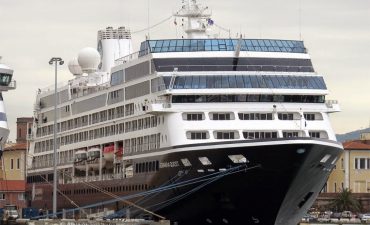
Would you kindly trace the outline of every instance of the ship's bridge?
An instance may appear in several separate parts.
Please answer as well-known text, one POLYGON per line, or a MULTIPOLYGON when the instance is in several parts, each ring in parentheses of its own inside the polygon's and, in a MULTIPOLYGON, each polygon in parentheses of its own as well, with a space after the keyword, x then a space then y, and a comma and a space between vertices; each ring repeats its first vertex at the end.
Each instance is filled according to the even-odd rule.
POLYGON ((2 64, 0 64, 0 92, 2 91, 6 91, 11 90, 16 88, 16 82, 13 80, 12 82, 13 71, 12 69, 2 64))
POLYGON ((165 40, 149 40, 142 42, 139 53, 139 57, 146 55, 149 53, 180 52, 190 52, 213 51, 241 51, 264 52, 274 52, 297 53, 306 53, 306 49, 304 46, 303 41, 287 40, 259 39, 169 39, 165 40))

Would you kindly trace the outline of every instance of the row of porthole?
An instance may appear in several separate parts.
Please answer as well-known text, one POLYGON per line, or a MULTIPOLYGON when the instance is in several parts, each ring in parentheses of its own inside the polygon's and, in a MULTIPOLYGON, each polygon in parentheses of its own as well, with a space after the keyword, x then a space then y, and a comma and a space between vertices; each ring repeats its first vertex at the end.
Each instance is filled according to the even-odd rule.
MULTIPOLYGON (((102 191, 111 192, 124 192, 139 191, 143 191, 151 189, 152 189, 156 186, 152 186, 145 184, 137 184, 135 185, 128 185, 120 186, 108 187, 100 188, 104 190, 102 191)), ((101 193, 101 191, 96 189, 76 189, 74 190, 62 190, 61 193, 67 195, 79 195, 90 194, 101 193)))

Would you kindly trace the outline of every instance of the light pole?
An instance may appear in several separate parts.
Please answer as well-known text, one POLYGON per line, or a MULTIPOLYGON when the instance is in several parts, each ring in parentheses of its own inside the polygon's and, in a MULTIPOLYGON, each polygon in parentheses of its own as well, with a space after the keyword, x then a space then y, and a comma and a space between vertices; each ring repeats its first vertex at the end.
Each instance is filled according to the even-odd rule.
POLYGON ((57 163, 58 159, 57 148, 57 142, 56 138, 57 130, 57 103, 58 99, 57 94, 57 65, 63 65, 64 61, 59 57, 54 57, 50 59, 49 64, 51 65, 55 64, 55 77, 54 104, 54 135, 53 139, 54 161, 53 166, 54 166, 53 187, 53 218, 57 218, 57 163))

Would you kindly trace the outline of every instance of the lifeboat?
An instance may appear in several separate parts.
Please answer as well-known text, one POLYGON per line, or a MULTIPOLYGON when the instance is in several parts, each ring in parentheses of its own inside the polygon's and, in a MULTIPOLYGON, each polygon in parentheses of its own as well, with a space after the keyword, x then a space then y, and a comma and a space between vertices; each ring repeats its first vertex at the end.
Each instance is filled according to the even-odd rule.
POLYGON ((87 154, 86 150, 80 150, 76 151, 74 158, 74 167, 79 170, 84 171, 86 170, 86 166, 87 154))
MULTIPOLYGON (((100 162, 100 155, 101 153, 100 148, 99 148, 93 147, 95 148, 90 148, 87 152, 87 159, 88 169, 91 170, 99 170, 100 162)), ((106 162, 104 158, 102 158, 102 169, 105 165, 105 161, 106 162)))
POLYGON ((103 148, 103 155, 105 160, 111 162, 113 162, 114 158, 114 145, 110 145, 103 148))

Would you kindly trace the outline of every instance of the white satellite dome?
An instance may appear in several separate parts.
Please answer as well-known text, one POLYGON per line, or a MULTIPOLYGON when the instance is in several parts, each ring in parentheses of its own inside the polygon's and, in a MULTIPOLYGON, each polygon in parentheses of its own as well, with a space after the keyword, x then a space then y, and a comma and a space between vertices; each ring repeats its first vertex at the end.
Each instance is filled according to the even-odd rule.
POLYGON ((80 65, 79 64, 79 63, 77 58, 73 58, 73 59, 69 61, 68 66, 69 70, 73 75, 78 76, 83 74, 83 72, 80 65))
POLYGON ((101 59, 99 52, 95 49, 90 47, 88 47, 81 50, 78 55, 78 63, 80 66, 83 72, 89 73, 94 72, 96 71, 100 63, 101 59))

